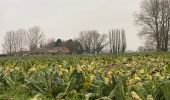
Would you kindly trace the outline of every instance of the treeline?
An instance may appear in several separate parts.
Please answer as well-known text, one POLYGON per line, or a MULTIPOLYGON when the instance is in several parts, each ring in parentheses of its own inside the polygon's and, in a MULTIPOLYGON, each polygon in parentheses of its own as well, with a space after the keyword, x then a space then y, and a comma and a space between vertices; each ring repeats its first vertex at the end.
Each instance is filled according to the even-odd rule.
POLYGON ((30 51, 40 47, 43 45, 44 45, 45 40, 45 36, 43 32, 40 28, 41 27, 36 26, 31 28, 30 28, 27 30, 23 29, 19 29, 15 31, 9 31, 5 34, 4 38, 4 42, 2 46, 3 47, 3 51, 8 54, 12 54, 14 52, 19 52, 23 51, 30 50, 30 51))
POLYGON ((70 39, 65 41, 60 39, 54 40, 56 39, 48 39, 45 45, 41 46, 41 48, 47 48, 52 49, 56 47, 66 47, 70 50, 70 54, 82 54, 83 53, 83 49, 80 43, 77 39, 70 39))
POLYGON ((4 38, 4 42, 2 46, 3 47, 3 51, 7 54, 11 54, 16 52, 29 51, 33 51, 39 48, 45 48, 52 49, 58 47, 65 47, 69 49, 71 51, 68 53, 73 54, 85 54, 83 53, 90 54, 95 54, 101 53, 101 52, 105 47, 105 52, 110 53, 124 53, 126 48, 126 39, 125 30, 121 29, 121 30, 118 29, 110 31, 108 34, 102 34, 100 33, 96 30, 91 30, 81 31, 76 39, 70 39, 66 40, 58 39, 57 40, 53 38, 51 39, 46 39, 45 35, 41 29, 40 27, 36 26, 33 27, 28 29, 29 30, 21 29, 14 31, 10 31, 5 34, 4 38))

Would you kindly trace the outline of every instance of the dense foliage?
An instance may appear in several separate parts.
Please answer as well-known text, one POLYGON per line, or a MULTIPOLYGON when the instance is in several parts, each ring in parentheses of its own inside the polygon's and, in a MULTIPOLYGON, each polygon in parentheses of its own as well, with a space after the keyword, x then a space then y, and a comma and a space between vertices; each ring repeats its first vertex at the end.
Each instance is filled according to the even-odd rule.
POLYGON ((16 57, 12 57, 0 58, 0 99, 3 100, 61 100, 119 100, 169 100, 170 98, 170 60, 170 54, 166 53, 159 54, 136 54, 114 55, 96 55, 66 56, 46 56, 16 57))

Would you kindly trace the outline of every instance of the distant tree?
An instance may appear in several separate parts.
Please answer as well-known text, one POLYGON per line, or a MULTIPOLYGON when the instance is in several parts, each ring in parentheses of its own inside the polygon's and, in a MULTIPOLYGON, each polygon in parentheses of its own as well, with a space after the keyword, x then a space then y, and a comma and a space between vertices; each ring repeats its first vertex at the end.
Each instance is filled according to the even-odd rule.
POLYGON ((122 28, 120 36, 121 34, 122 38, 121 36, 122 47, 121 48, 123 49, 121 50, 123 54, 124 53, 127 47, 126 38, 125 30, 123 29, 122 28))
POLYGON ((127 45, 126 43, 126 39, 125 30, 124 29, 120 30, 118 29, 113 30, 109 31, 109 39, 110 49, 110 53, 124 53, 127 45))
POLYGON ((55 46, 55 39, 53 38, 50 39, 49 38, 43 47, 46 48, 54 48, 55 46))
POLYGON ((156 50, 156 46, 155 42, 152 41, 154 41, 152 37, 148 37, 146 43, 145 42, 144 46, 140 46, 138 49, 138 52, 152 52, 156 50))
POLYGON ((82 47, 79 41, 78 40, 74 40, 70 39, 66 41, 65 44, 68 49, 69 49, 71 54, 81 54, 83 51, 82 47))
POLYGON ((82 31, 81 33, 80 31, 79 37, 79 41, 81 44, 84 51, 84 52, 89 53, 90 53, 91 43, 92 42, 90 38, 90 36, 89 36, 87 31, 82 31))
POLYGON ((139 46, 137 50, 137 52, 145 52, 145 47, 143 46, 139 46))
POLYGON ((41 27, 36 26, 31 28, 30 28, 27 33, 27 38, 30 51, 34 50, 39 47, 42 42, 43 40, 44 42, 43 38, 44 40, 44 35, 41 29, 39 28, 41 27))
POLYGON ((39 47, 41 48, 45 46, 48 41, 46 41, 45 33, 44 35, 42 32, 42 36, 39 43, 39 47))
POLYGON ((168 44, 170 36, 169 37, 170 23, 170 1, 168 0, 143 0, 142 3, 141 7, 141 11, 140 12, 136 14, 136 21, 138 25, 142 26, 142 31, 140 32, 140 36, 143 36, 150 37, 154 38, 154 41, 152 42, 156 43, 156 50, 159 51, 167 51, 168 49, 168 44))
POLYGON ((62 39, 57 39, 57 40, 54 44, 55 47, 60 47, 64 46, 64 41, 60 40, 62 39))
POLYGON ((8 54, 13 54, 11 53, 15 51, 14 43, 15 45, 15 32, 14 31, 10 31, 6 33, 4 37, 4 42, 2 46, 5 53, 6 52, 8 54))
POLYGON ((106 42, 107 36, 106 34, 103 34, 99 36, 97 40, 97 41, 94 46, 95 48, 93 49, 98 55, 107 44, 106 42))
POLYGON ((84 31, 80 32, 79 39, 80 44, 81 44, 84 51, 88 53, 92 53, 94 54, 95 52, 98 53, 106 46, 106 43, 107 35, 98 33, 96 30, 90 30, 88 31, 84 31))
POLYGON ((14 35, 15 35, 15 42, 14 47, 15 45, 15 51, 17 52, 22 51, 26 49, 26 41, 27 43, 26 38, 27 31, 23 29, 20 29, 16 31, 14 35))

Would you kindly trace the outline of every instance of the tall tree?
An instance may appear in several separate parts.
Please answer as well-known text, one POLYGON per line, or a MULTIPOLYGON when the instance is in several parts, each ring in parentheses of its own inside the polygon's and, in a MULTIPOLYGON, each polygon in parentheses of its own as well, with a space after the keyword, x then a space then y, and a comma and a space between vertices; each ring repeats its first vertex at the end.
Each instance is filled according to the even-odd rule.
POLYGON ((91 40, 89 35, 87 34, 89 34, 88 31, 81 31, 79 35, 79 41, 81 44, 83 48, 84 52, 89 53, 90 53, 91 44, 91 40))
POLYGON ((82 46, 84 51, 87 53, 91 53, 95 54, 93 53, 98 53, 106 46, 106 42, 107 36, 106 34, 101 34, 97 32, 99 31, 94 30, 90 30, 88 31, 84 31, 80 32, 79 39, 80 42, 82 46))
POLYGON ((2 46, 4 51, 5 52, 9 54, 13 54, 11 53, 14 52, 15 48, 14 49, 15 39, 15 32, 13 31, 9 31, 9 33, 8 31, 4 37, 4 42, 2 46))
POLYGON ((41 41, 43 41, 44 37, 43 39, 44 35, 41 29, 39 28, 41 27, 36 26, 34 27, 33 27, 28 30, 27 37, 29 48, 31 51, 34 50, 40 46, 41 41))
POLYGON ((15 34, 15 44, 16 52, 25 50, 26 48, 26 37, 27 31, 23 29, 20 29, 16 31, 15 34))
POLYGON ((98 55, 107 44, 106 39, 107 41, 107 35, 105 34, 101 34, 98 39, 96 45, 95 50, 98 55))
POLYGON ((126 39, 125 30, 121 29, 122 30, 116 29, 114 30, 109 31, 109 39, 110 49, 110 53, 124 53, 126 48, 127 43, 126 45, 126 39))
POLYGON ((170 1, 168 0, 143 0, 142 3, 141 7, 141 11, 140 12, 136 14, 136 20, 137 24, 141 25, 142 27, 142 32, 140 32, 140 36, 142 36, 153 37, 155 41, 152 41, 156 43, 156 47, 157 51, 167 51, 168 49, 169 34, 170 24, 170 1))
POLYGON ((126 37, 125 30, 123 29, 121 30, 122 34, 121 32, 122 38, 122 42, 121 40, 122 44, 122 53, 124 53, 126 49, 127 45, 126 41, 126 37))

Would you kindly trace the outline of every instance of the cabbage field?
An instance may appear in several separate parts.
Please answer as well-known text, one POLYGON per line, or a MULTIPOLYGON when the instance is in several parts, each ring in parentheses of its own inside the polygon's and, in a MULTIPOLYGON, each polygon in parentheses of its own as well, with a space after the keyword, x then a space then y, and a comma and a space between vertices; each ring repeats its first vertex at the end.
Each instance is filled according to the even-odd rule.
POLYGON ((112 55, 86 55, 50 56, 38 56, 16 57, 4 57, 0 58, 0 100, 170 100, 170 53, 153 53, 151 54, 134 54, 112 55))

